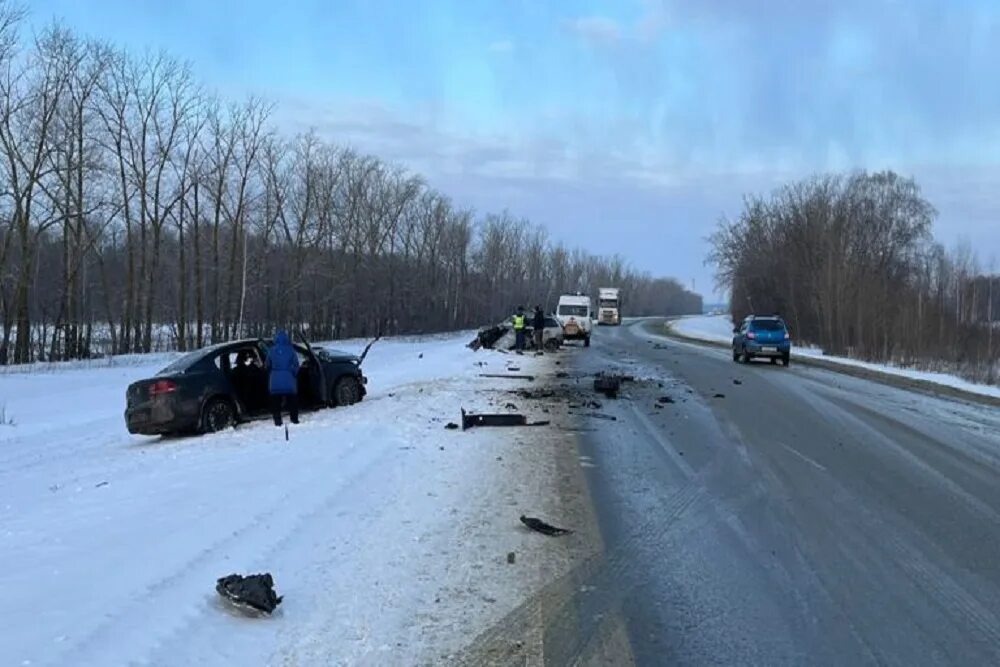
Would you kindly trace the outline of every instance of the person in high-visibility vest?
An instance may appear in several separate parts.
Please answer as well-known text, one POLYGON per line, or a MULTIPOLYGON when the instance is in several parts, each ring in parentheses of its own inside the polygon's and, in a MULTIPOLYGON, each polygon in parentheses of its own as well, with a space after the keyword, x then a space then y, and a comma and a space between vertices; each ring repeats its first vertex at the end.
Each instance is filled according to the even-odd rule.
POLYGON ((515 348, 518 352, 523 351, 525 344, 525 333, 526 319, 523 306, 519 306, 516 313, 513 318, 513 326, 516 337, 515 348))

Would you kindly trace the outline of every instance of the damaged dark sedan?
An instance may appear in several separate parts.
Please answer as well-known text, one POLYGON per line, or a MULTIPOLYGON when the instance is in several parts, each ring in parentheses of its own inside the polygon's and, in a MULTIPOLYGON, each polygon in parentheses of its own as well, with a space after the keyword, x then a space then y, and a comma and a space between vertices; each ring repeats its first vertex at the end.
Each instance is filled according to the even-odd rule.
MULTIPOLYGON (((127 389, 125 419, 128 431, 133 434, 152 435, 216 432, 246 421, 268 416, 268 378, 264 363, 271 340, 248 339, 225 343, 197 350, 181 357, 151 378, 132 383, 127 389)), ((352 354, 313 346, 303 342, 293 344, 299 358, 298 391, 301 408, 305 410, 350 405, 365 397, 367 380, 363 375, 359 358, 352 354)))

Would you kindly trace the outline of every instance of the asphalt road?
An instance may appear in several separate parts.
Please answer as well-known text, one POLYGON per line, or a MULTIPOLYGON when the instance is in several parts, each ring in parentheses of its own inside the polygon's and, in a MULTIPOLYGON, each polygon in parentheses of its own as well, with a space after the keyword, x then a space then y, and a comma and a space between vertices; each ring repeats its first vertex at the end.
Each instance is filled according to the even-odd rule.
MULTIPOLYGON (((725 351, 654 338, 642 324, 597 330, 592 347, 569 355, 577 373, 619 369, 651 380, 630 385, 617 401, 604 400, 600 411, 618 421, 587 417, 580 447, 592 501, 604 540, 604 557, 582 581, 572 609, 578 636, 586 637, 596 620, 613 615, 623 620, 636 663, 643 665, 939 665, 1000 665, 1000 416, 995 409, 917 394, 817 369, 734 363, 725 351), (660 396, 674 401, 657 407, 660 396)), ((575 661, 586 654, 577 646, 552 646, 550 664, 575 661)))

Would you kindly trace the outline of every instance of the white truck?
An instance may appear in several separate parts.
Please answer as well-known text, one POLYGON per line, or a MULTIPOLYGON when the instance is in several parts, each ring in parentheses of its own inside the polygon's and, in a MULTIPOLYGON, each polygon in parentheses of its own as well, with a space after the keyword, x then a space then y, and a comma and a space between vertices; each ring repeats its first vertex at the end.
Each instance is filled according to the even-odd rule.
POLYGON ((563 328, 563 335, 565 340, 583 340, 586 347, 590 347, 593 309, 591 299, 587 296, 579 294, 573 295, 563 295, 559 298, 556 315, 563 328))
POLYGON ((621 321, 620 308, 620 289, 613 287, 603 287, 598 289, 598 325, 620 325, 621 321))

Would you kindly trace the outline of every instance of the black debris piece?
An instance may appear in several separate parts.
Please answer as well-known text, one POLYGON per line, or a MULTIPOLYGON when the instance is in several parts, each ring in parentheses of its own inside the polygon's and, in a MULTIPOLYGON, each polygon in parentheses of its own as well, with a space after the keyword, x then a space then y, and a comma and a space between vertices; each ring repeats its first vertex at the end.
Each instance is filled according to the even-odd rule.
POLYGON ((532 517, 527 517, 521 514, 520 521, 531 530, 550 536, 559 536, 572 533, 571 530, 556 527, 551 525, 540 519, 532 517))
POLYGON ((509 402, 504 405, 505 409, 513 410, 517 410, 518 409, 516 405, 512 403, 509 402))
POLYGON ((586 416, 611 421, 617 421, 617 416, 609 415, 601 413, 587 413, 586 416))
POLYGON ((474 427, 500 427, 523 426, 541 426, 548 425, 549 421, 544 421, 528 422, 526 417, 522 414, 471 414, 462 409, 462 430, 466 430, 474 427))
POLYGON ((558 371, 560 372, 556 372, 555 377, 558 378, 564 378, 568 377, 568 373, 564 371, 558 371))
POLYGON ((450 422, 446 424, 444 428, 448 430, 457 430, 459 427, 459 425, 453 422, 450 422))
POLYGON ((514 552, 508 552, 507 557, 507 563, 510 564, 515 564, 516 560, 516 553, 514 552))
POLYGON ((726 398, 725 394, 721 393, 715 393, 713 397, 718 399, 722 399, 726 398))
POLYGON ((97 484, 96 484, 94 488, 100 488, 109 484, 109 482, 107 481, 103 481, 97 484))
POLYGON ((657 403, 662 404, 672 404, 676 402, 672 397, 668 396, 663 396, 657 399, 657 403))
POLYGON ((422 359, 423 357, 423 353, 419 353, 418 355, 418 359, 422 359))
POLYGON ((617 398, 621 385, 621 380, 618 376, 600 375, 594 381, 594 390, 612 399, 617 398))
POLYGON ((509 366, 505 369, 509 372, 518 372, 521 370, 520 367, 513 366, 509 366))
POLYGON ((531 375, 503 374, 485 374, 481 373, 478 377, 489 378, 496 378, 515 379, 519 379, 529 381, 534 381, 535 377, 531 375))
POLYGON ((742 385, 742 381, 738 379, 734 379, 733 382, 734 385, 742 385))
POLYGON ((663 349, 667 349, 667 345, 660 343, 656 343, 658 344, 654 344, 654 349, 660 350, 663 349))
POLYGON ((273 578, 270 573, 254 574, 244 577, 238 574, 233 574, 217 579, 216 591, 224 598, 238 607, 250 609, 267 614, 271 614, 281 602, 283 598, 275 594, 273 578))
POLYGON ((663 408, 663 405, 656 403, 655 405, 654 403, 654 408, 661 409, 663 408))

